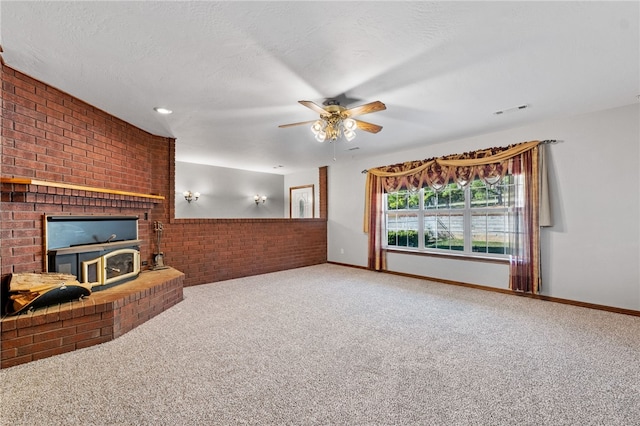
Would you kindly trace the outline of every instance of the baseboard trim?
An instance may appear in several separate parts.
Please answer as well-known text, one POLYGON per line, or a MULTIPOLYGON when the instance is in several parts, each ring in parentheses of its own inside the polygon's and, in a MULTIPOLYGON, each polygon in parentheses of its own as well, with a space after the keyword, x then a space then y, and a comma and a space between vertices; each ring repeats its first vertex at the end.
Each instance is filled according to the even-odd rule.
MULTIPOLYGON (((496 288, 450 280, 413 274, 391 271, 378 271, 380 272, 400 276, 451 285, 459 286, 517 296, 563 304, 616 313, 640 317, 640 311, 584 302, 577 301, 549 296, 517 292, 512 290, 496 288)), ((328 261, 327 263, 348 267, 374 271, 367 267, 360 266, 328 261)))
POLYGON ((327 263, 336 265, 341 266, 349 267, 357 269, 367 270, 371 270, 371 269, 367 267, 349 264, 339 262, 331 261, 327 261, 327 263))

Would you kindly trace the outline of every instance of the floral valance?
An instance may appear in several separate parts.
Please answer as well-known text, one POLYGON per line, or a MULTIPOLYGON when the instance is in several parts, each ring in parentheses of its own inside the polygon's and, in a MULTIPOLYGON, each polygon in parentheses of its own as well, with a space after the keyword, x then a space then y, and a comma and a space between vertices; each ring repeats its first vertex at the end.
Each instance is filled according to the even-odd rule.
POLYGON ((493 148, 423 160, 407 162, 368 170, 368 177, 378 177, 385 191, 392 192, 405 188, 410 190, 417 189, 427 185, 437 191, 444 188, 449 182, 455 182, 461 186, 465 186, 474 180, 476 176, 490 185, 497 184, 508 170, 508 160, 539 145, 540 141, 531 141, 502 147, 493 148))

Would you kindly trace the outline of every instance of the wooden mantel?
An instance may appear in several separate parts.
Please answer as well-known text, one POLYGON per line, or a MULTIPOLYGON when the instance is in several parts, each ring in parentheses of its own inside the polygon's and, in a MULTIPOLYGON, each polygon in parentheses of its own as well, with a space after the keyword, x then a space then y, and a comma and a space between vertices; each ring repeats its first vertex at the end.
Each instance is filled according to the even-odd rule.
POLYGON ((18 178, 0 177, 0 183, 6 184, 27 185, 34 185, 52 188, 59 188, 78 191, 84 191, 98 193, 120 195, 130 197, 136 197, 159 201, 165 199, 165 197, 160 195, 148 194, 125 191, 111 189, 69 184, 58 182, 53 182, 42 180, 27 178, 18 178))

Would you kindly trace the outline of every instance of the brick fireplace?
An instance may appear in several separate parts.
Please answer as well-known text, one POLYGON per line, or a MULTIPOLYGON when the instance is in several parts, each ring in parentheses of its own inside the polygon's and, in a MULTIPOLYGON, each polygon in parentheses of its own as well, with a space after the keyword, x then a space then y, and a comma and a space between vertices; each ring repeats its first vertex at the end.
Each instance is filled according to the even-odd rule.
MULTIPOLYGON (((0 65, 2 105, 0 178, 2 177, 0 205, 0 275, 4 283, 11 273, 46 271, 42 219, 44 215, 133 215, 139 218, 140 257, 143 271, 153 264, 154 221, 164 223, 163 245, 164 263, 183 273, 183 286, 189 286, 327 262, 327 167, 320 168, 320 218, 299 220, 279 219, 174 219, 175 139, 150 134, 70 95, 4 65, 0 65)), ((2 333, 13 334, 16 329, 7 329, 2 321, 2 333)))
MULTIPOLYGON (((4 316, 0 321, 0 336, 1 342, 0 369, 113 340, 181 301, 183 296, 184 274, 171 267, 161 271, 144 271, 132 281, 98 292, 94 292, 85 299, 57 304, 14 316, 4 316)), ((12 254, 11 259, 30 259, 28 264, 34 266, 33 271, 25 271, 16 260, 11 272, 41 272, 47 270, 46 222, 50 217, 62 223, 75 223, 72 219, 82 218, 103 220, 124 217, 130 222, 134 217, 144 223, 150 211, 163 202, 164 197, 119 191, 109 191, 102 188, 94 188, 32 180, 2 178, 2 213, 16 229, 11 230, 11 236, 31 234, 30 239, 40 243, 21 249, 16 246, 9 250, 5 249, 4 242, 18 240, 14 238, 3 239, 3 252, 12 254), (66 210, 77 211, 79 206, 88 206, 90 211, 108 212, 112 215, 62 215, 49 216, 44 212, 66 210), (31 259, 38 259, 38 269, 31 259)), ((10 274, 3 278, 2 307, 7 304, 7 286, 10 274)), ((136 238, 135 243, 145 248, 148 257, 148 244, 136 238)), ((122 233, 126 237, 138 237, 137 230, 122 233)), ((68 240, 58 244, 72 244, 68 240)), ((111 233, 111 229, 101 231, 111 233)), ((78 273, 77 268, 70 272, 78 273)))

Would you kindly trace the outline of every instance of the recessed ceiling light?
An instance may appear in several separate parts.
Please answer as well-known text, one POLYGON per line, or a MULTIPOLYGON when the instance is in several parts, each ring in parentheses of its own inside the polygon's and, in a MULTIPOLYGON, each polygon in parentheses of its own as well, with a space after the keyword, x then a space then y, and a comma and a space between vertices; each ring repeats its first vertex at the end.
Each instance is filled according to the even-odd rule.
POLYGON ((154 110, 159 113, 162 114, 171 114, 172 112, 172 110, 166 108, 160 107, 155 107, 154 110))

